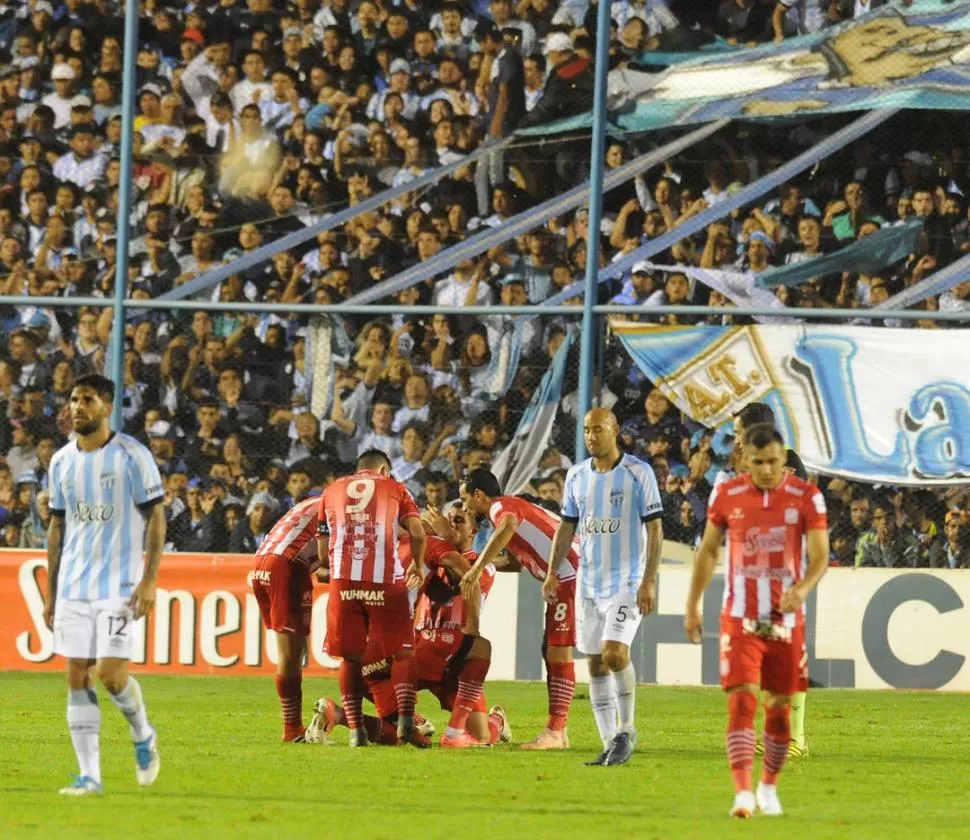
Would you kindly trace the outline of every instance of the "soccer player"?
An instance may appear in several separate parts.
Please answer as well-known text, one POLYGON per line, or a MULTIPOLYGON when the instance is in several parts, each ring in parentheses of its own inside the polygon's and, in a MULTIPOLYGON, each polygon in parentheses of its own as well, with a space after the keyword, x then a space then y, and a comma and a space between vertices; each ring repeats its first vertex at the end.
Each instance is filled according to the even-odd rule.
POLYGON ((101 715, 96 692, 96 678, 105 687, 112 702, 127 719, 135 753, 137 783, 152 785, 161 768, 155 730, 149 723, 140 685, 128 672, 133 624, 152 611, 166 527, 161 477, 150 451, 131 436, 109 430, 109 419, 115 390, 112 381, 93 373, 76 379, 68 406, 76 439, 63 447, 50 459, 49 480, 51 522, 48 531, 48 588, 44 611, 45 624, 54 631, 54 652, 68 659, 68 722, 80 774, 61 794, 79 796, 102 793, 99 736, 101 715))
MULTIPOLYGON (((488 640, 478 635, 478 621, 496 572, 493 566, 485 568, 480 583, 480 593, 474 593, 467 599, 458 592, 458 582, 477 556, 471 549, 475 529, 460 504, 454 503, 444 516, 430 509, 421 516, 429 534, 425 555, 425 569, 430 570, 421 587, 415 609, 416 642, 415 657, 418 667, 418 688, 433 693, 443 708, 452 714, 440 745, 446 748, 478 747, 512 739, 505 710, 495 705, 486 716, 483 684, 490 665, 491 647, 488 640)), ((369 738, 379 743, 392 744, 397 741, 391 722, 397 716, 390 679, 367 678, 378 717, 364 716, 369 738)), ((319 722, 325 736, 337 725, 346 725, 346 718, 332 701, 324 698, 317 703, 319 722)))
POLYGON ((319 565, 316 537, 318 530, 319 498, 308 498, 291 508, 271 529, 257 550, 255 566, 250 573, 251 584, 265 626, 275 632, 278 656, 275 684, 281 707, 284 727, 282 741, 287 742, 303 742, 305 730, 302 723, 302 661, 310 631, 312 608, 313 574, 319 565))
POLYGON ((756 807, 769 816, 783 813, 775 783, 787 757, 790 738, 790 701, 806 662, 802 605, 827 569, 829 550, 825 501, 817 487, 785 472, 785 450, 781 436, 773 426, 761 425, 747 429, 743 445, 749 471, 715 488, 709 505, 707 525, 695 562, 685 616, 685 629, 692 642, 699 643, 702 635, 700 600, 712 576, 722 538, 727 534, 724 606, 721 617, 720 654, 722 686, 728 694, 728 725, 726 743, 736 794, 731 816, 749 819, 756 807), (751 791, 755 745, 754 721, 760 687, 764 692, 765 720, 763 769, 756 795, 751 791), (807 538, 809 564, 806 574, 803 569, 802 538, 807 538))
POLYGON ((656 578, 662 554, 662 505, 653 469, 638 459, 620 452, 618 441, 619 427, 612 411, 595 407, 584 417, 584 439, 591 457, 568 470, 563 493, 562 520, 555 535, 542 593, 549 604, 555 603, 559 581, 555 571, 569 550, 578 526, 580 541, 580 560, 577 576, 577 647, 588 656, 591 704, 604 749, 592 765, 616 765, 628 763, 636 742, 635 715, 636 677, 629 650, 641 620, 655 608, 656 578))
MULTIPOLYGON (((502 495, 498 479, 486 469, 475 469, 470 472, 460 486, 460 495, 466 511, 480 520, 488 518, 495 529, 477 560, 463 578, 461 586, 464 593, 476 584, 485 568, 495 563, 503 550, 538 580, 544 583, 547 573, 547 561, 551 554, 553 536, 560 523, 559 517, 540 507, 522 499, 502 495)), ((579 561, 578 540, 574 540, 555 572, 558 580, 555 598, 547 602, 543 648, 547 672, 548 718, 546 728, 533 740, 520 746, 523 750, 569 749, 566 725, 570 706, 575 690, 575 672, 572 649, 575 642, 575 576, 579 561)))
POLYGON ((339 675, 342 704, 350 730, 350 746, 366 746, 366 731, 362 728, 363 667, 371 668, 388 659, 398 708, 398 741, 424 746, 415 736, 414 719, 416 688, 413 624, 406 581, 415 579, 424 559, 426 537, 417 506, 404 486, 390 477, 391 464, 385 452, 370 449, 358 457, 355 474, 335 480, 325 491, 320 501, 318 553, 322 566, 330 568, 330 586, 327 627, 327 650, 331 656, 342 658, 339 675), (398 527, 410 535, 413 559, 410 568, 405 571, 399 551, 398 527))
MULTIPOLYGON (((733 456, 733 468, 719 471, 715 479, 715 486, 734 477, 745 469, 743 441, 746 429, 758 425, 766 424, 777 427, 774 412, 768 404, 760 402, 753 402, 746 405, 734 415, 735 449, 733 456)), ((805 734, 805 720, 807 703, 808 673, 806 669, 802 675, 798 689, 791 697, 791 731, 792 737, 789 747, 789 755, 793 757, 807 756, 809 751, 805 734)), ((785 471, 803 480, 808 480, 807 472, 802 461, 796 452, 789 448, 786 452, 785 471)), ((759 740, 755 749, 759 755, 763 753, 763 743, 759 740)))

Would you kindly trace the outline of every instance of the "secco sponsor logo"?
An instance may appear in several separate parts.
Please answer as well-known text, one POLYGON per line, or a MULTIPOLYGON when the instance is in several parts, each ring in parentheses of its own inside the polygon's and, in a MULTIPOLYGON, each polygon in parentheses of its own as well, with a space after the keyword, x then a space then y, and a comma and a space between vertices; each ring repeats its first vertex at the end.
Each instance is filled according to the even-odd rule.
POLYGON ((615 534, 620 531, 621 521, 619 518, 610 517, 596 518, 588 515, 583 521, 580 528, 580 532, 581 536, 615 534))

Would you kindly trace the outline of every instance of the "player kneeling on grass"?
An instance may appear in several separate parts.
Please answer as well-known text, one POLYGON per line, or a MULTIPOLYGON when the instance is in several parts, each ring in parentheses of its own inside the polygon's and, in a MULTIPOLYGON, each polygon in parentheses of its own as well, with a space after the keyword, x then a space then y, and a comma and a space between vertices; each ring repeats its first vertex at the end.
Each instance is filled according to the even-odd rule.
MULTIPOLYGON (((487 713, 482 687, 490 665, 491 644, 478 634, 480 612, 494 579, 495 567, 486 567, 480 580, 480 592, 469 597, 459 594, 458 583, 477 555, 470 551, 475 529, 460 505, 452 505, 446 517, 431 509, 422 518, 429 533, 425 555, 424 569, 427 573, 421 584, 415 610, 416 647, 415 656, 418 668, 418 688, 431 691, 438 699, 442 708, 452 713, 440 745, 446 748, 463 748, 484 746, 512 739, 504 710, 497 706, 487 713)), ((364 724, 370 738, 379 743, 395 743, 394 719, 395 713, 393 689, 385 673, 367 677, 379 717, 365 716, 364 724)), ((332 701, 324 699, 317 704, 325 735, 338 725, 346 725, 346 718, 332 701)))
POLYGON ((788 753, 790 737, 790 698, 799 686, 801 673, 807 665, 802 605, 826 571, 829 555, 826 507, 819 488, 784 472, 785 451, 781 435, 771 426, 761 425, 746 429, 744 443, 747 472, 714 488, 709 505, 707 525, 695 562, 685 616, 685 629, 692 642, 699 643, 702 637, 701 598, 712 576, 722 538, 727 534, 725 569, 725 600, 721 617, 720 654, 722 688, 728 693, 728 725, 726 743, 736 794, 731 816, 749 819, 756 807, 769 816, 783 813, 775 785, 788 753), (755 740, 754 723, 759 687, 765 691, 764 762, 756 796, 752 791, 755 740), (807 536, 808 571, 803 570, 802 541, 807 536))
MULTIPOLYGON (((317 542, 319 498, 309 498, 290 509, 269 531, 256 553, 256 563, 250 575, 251 584, 265 626, 276 633, 278 660, 275 681, 283 718, 283 742, 303 742, 305 732, 302 722, 302 661, 310 631, 312 608, 313 573, 319 565, 317 542)), ((261 503, 260 494, 255 494, 251 506, 261 503)))
POLYGON ((114 394, 114 383, 101 375, 80 376, 70 394, 70 416, 76 439, 62 447, 51 459, 49 470, 48 589, 43 620, 53 631, 53 652, 68 659, 68 695, 67 718, 80 772, 74 783, 59 793, 78 796, 102 792, 99 741, 101 716, 95 687, 97 678, 127 720, 135 750, 137 783, 151 785, 158 776, 160 762, 155 731, 150 725, 139 684, 128 673, 134 623, 148 615, 154 606, 157 577, 166 528, 161 477, 150 451, 131 436, 110 431, 109 420, 114 394))
POLYGON ((542 595, 553 604, 559 584, 555 571, 570 548, 578 526, 580 541, 580 558, 577 574, 577 646, 589 658, 591 704, 605 750, 590 765, 616 765, 628 763, 636 742, 635 715, 636 674, 630 660, 630 648, 642 618, 655 607, 655 589, 662 548, 662 506, 656 479, 651 468, 640 460, 621 452, 618 445, 618 424, 611 410, 595 407, 584 418, 584 439, 591 457, 568 470, 563 492, 562 519, 554 538, 542 595))

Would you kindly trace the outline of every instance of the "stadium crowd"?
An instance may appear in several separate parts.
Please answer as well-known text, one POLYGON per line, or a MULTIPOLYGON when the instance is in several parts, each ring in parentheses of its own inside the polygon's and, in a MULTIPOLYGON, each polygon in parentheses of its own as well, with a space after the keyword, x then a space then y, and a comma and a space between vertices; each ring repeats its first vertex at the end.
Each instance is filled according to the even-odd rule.
MULTIPOLYGON (((595 5, 579 0, 403 0, 395 5, 381 0, 204 0, 198 3, 146 0, 141 6, 134 178, 135 214, 129 278, 130 298, 151 299, 263 245, 524 128, 589 111, 592 97, 595 5)), ((490 392, 490 363, 509 316, 333 318, 346 352, 338 354, 332 409, 317 417, 309 339, 317 325, 308 316, 145 310, 128 323, 123 398, 125 430, 148 442, 165 478, 171 549, 252 552, 282 512, 348 469, 358 451, 382 447, 419 501, 438 506, 453 497, 462 472, 491 461, 508 441, 572 319, 534 319, 525 331, 523 361, 508 392, 490 392)), ((117 256, 123 10, 111 0, 31 0, 0 5, 0 295, 111 296, 117 256)), ((869 308, 970 250, 970 165, 963 142, 968 121, 948 113, 895 119, 765 199, 678 243, 655 262, 755 271, 804 260, 914 215, 926 220, 919 253, 875 277, 848 273, 777 291, 789 306, 869 308)), ((196 299, 275 303, 336 303, 585 179, 589 135, 522 137, 470 166, 195 295, 196 299)), ((112 310, 0 306, 3 349, 0 370, 0 545, 43 547, 47 520, 46 468, 71 429, 66 404, 76 376, 106 369, 112 310)), ((601 239, 604 264, 679 224, 826 136, 841 117, 798 124, 738 123, 606 195, 601 239)), ((607 338, 600 399, 621 418, 625 446, 652 463, 664 492, 667 538, 695 542, 714 473, 731 461, 732 441, 685 421, 607 338)), ((835 561, 866 566, 970 566, 963 529, 969 494, 894 491, 830 481, 835 561)), ((812 31, 882 3, 738 0, 709 3, 625 0, 613 4, 611 63, 637 65, 650 50, 694 50, 715 39, 748 45, 812 31)), ((385 302, 442 305, 539 303, 583 276, 589 233, 585 209, 579 209, 385 302)), ((638 307, 676 303, 731 306, 725 298, 676 272, 659 275, 637 266, 601 298, 638 307)), ((560 420, 530 489, 548 505, 557 505, 572 451, 577 363, 571 364, 560 420)), ((611 169, 660 142, 650 136, 609 140, 606 164, 611 169)), ((925 302, 928 317, 913 326, 933 329, 932 309, 970 310, 970 283, 925 302)), ((702 320, 667 315, 668 324, 702 320)), ((729 310, 709 322, 733 322, 729 310)))

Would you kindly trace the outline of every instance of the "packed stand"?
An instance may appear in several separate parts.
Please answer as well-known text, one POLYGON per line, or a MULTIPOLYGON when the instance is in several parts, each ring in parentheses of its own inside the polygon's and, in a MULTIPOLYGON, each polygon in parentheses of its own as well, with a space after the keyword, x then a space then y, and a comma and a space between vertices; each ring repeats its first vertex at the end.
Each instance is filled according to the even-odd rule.
MULTIPOLYGON (((135 228, 130 250, 129 297, 152 299, 272 241, 517 131, 591 109, 596 6, 577 0, 480 0, 470 3, 225 0, 194 3, 142 4, 134 165, 135 228)), ((393 456, 395 475, 432 505, 453 497, 462 472, 490 462, 506 443, 574 318, 535 319, 525 328, 523 361, 510 389, 494 393, 489 368, 511 316, 335 318, 336 382, 331 408, 319 412, 308 342, 320 320, 271 314, 141 310, 127 324, 123 398, 125 430, 148 442, 165 477, 170 548, 185 551, 253 551, 280 513, 346 470, 357 452, 375 445, 393 456)), ((0 7, 0 174, 0 294, 110 297, 114 286, 121 130, 122 9, 108 0, 33 1, 0 7)), ((681 242, 656 262, 754 271, 801 260, 916 214, 927 220, 921 252, 883 275, 827 277, 781 294, 789 305, 869 307, 970 249, 967 166, 960 143, 962 117, 895 121, 774 194, 681 242)), ((276 304, 337 303, 582 181, 588 169, 589 136, 521 138, 440 180, 196 294, 196 299, 276 304)), ((3 546, 44 546, 47 519, 46 472, 52 453, 69 438, 68 396, 75 377, 107 368, 112 310, 4 306, 1 311, 5 353, 0 365, 0 511, 3 546)), ((804 149, 840 123, 830 118, 791 129, 741 123, 606 195, 601 241, 604 264, 663 233, 804 149)), ((608 339, 601 396, 620 416, 625 445, 653 463, 667 497, 667 535, 689 543, 696 537, 713 469, 725 465, 731 445, 682 420, 608 339)), ((583 277, 589 233, 585 209, 578 209, 384 302, 441 305, 539 303, 583 277)), ((638 64, 650 50, 694 50, 715 39, 746 45, 806 31, 809 4, 727 0, 719 4, 630 2, 614 3, 610 65, 638 64)), ((652 304, 729 304, 676 271, 661 275, 637 270, 601 291, 601 300, 638 305, 645 320, 652 304)), ((573 358, 560 420, 531 491, 555 506, 572 452, 578 365, 573 358)), ((611 169, 660 141, 647 137, 609 141, 606 164, 611 169)), ((969 284, 928 303, 926 309, 970 307, 969 284)), ((825 24, 866 4, 831 3, 825 24)))

